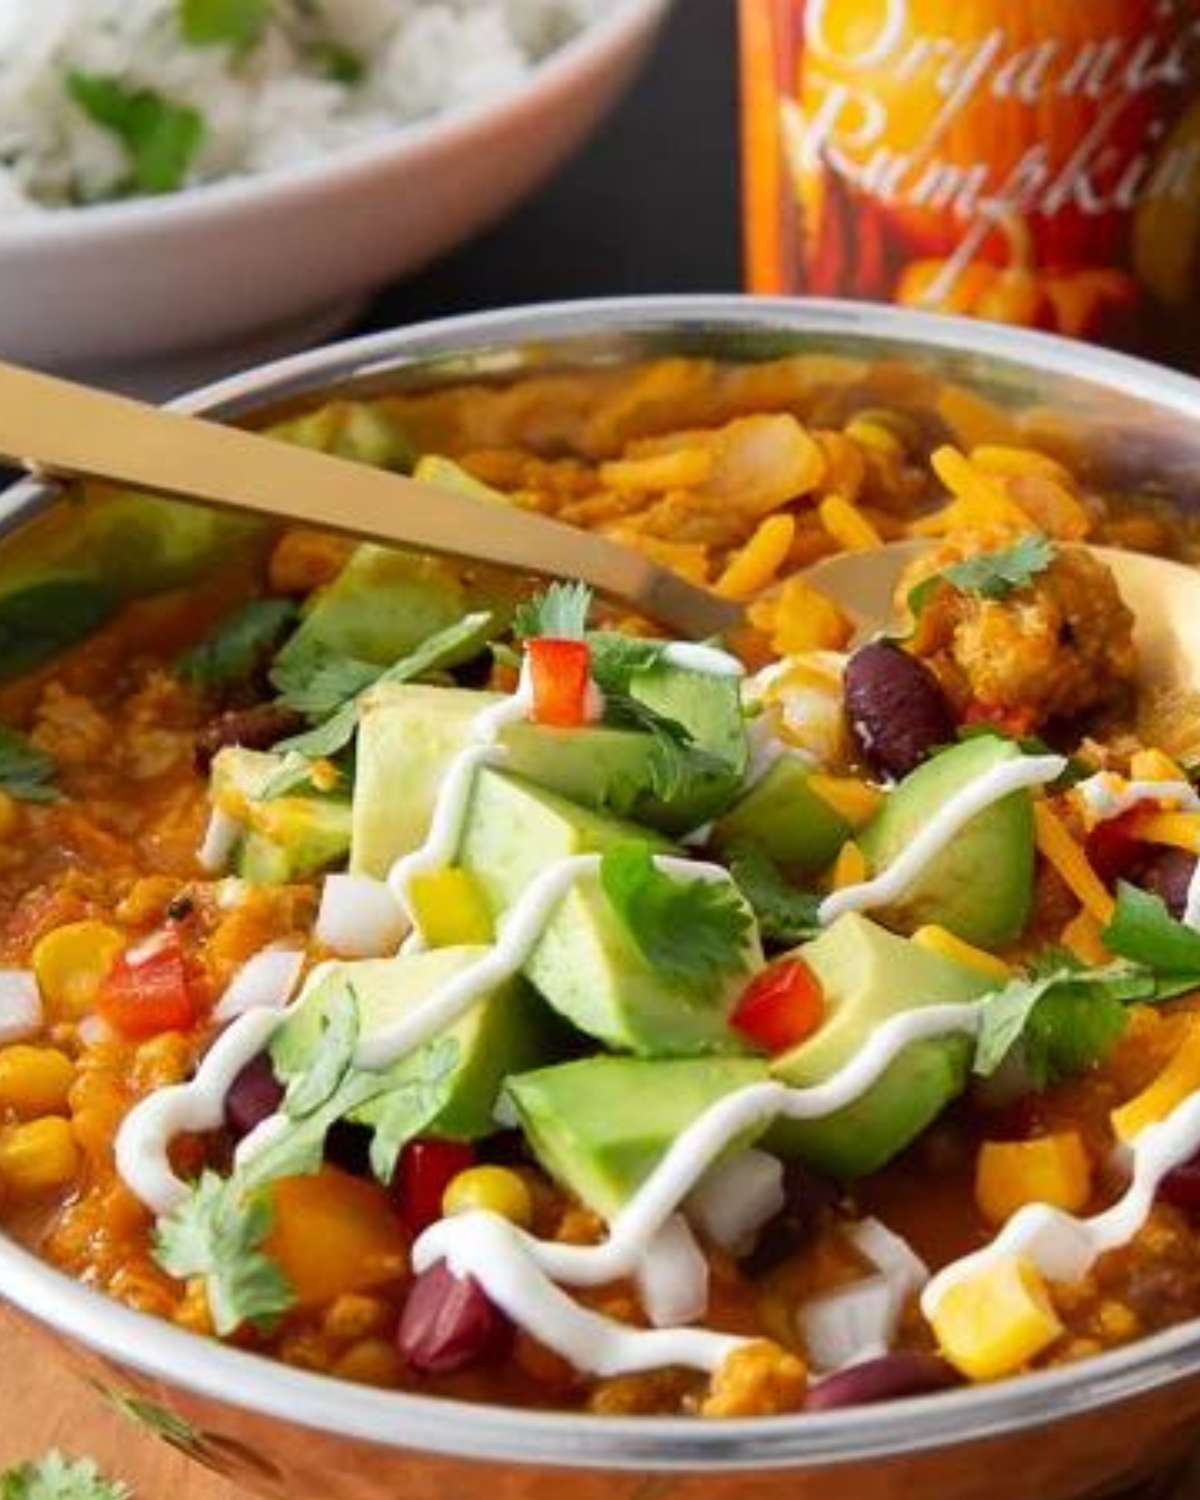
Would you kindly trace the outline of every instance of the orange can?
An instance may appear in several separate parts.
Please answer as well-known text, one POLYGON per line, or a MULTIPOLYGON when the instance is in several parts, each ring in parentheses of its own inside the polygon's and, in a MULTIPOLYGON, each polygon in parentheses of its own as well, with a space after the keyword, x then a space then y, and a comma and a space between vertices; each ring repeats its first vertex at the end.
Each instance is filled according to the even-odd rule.
POLYGON ((998 320, 1130 348, 1190 366, 1200 363, 1200 0, 741 0, 744 186, 748 280, 751 291, 856 297, 998 320))

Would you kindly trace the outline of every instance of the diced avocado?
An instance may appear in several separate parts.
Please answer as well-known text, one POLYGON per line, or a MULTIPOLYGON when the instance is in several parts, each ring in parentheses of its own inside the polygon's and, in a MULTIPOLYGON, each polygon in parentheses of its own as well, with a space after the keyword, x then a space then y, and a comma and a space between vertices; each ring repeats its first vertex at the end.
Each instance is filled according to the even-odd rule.
POLYGON ((757 1059, 713 1058, 661 1061, 598 1056, 511 1077, 506 1089, 535 1156, 546 1171, 592 1210, 610 1221, 643 1182, 682 1131, 718 1100, 737 1089, 766 1080, 766 1065, 757 1059))
MULTIPOLYGON (((972 1002, 994 988, 993 982, 976 972, 900 937, 853 912, 840 918, 817 939, 797 950, 822 985, 826 1008, 825 1021, 812 1038, 772 1061, 771 1072, 782 1081, 797 1087, 817 1086, 832 1077, 862 1049, 877 1026, 897 1014, 927 1005, 972 1002)), ((840 1178, 855 1178, 876 1170, 908 1145, 966 1086, 972 1048, 968 1037, 955 1035, 915 1042, 903 1051, 872 1087, 853 1104, 815 1121, 781 1120, 770 1131, 770 1143, 780 1154, 797 1156, 840 1178)))
POLYGON ((246 830, 234 852, 233 865, 238 875, 256 885, 274 885, 303 880, 343 860, 351 846, 351 805, 344 797, 315 793, 266 799, 265 792, 284 764, 284 756, 234 747, 223 749, 214 760, 211 773, 211 799, 214 805, 246 825, 246 830))
MULTIPOLYGON (((427 1128, 429 1134, 470 1140, 493 1133, 498 1127, 492 1115, 505 1076, 560 1056, 557 1028, 523 979, 516 978, 489 989, 458 1022, 441 1033, 457 1040, 459 1053, 450 1076, 450 1094, 444 1107, 427 1128)), ((488 955, 487 947, 450 947, 419 953, 330 965, 297 1006, 272 1043, 272 1057, 283 1082, 310 1068, 323 1033, 323 1017, 333 997, 351 986, 358 1005, 360 1041, 367 1041, 423 1004, 433 992, 488 955)), ((390 1084, 398 1088, 422 1075, 427 1054, 440 1037, 395 1062, 386 1072, 390 1084)), ((352 1117, 359 1123, 374 1125, 387 1110, 388 1093, 356 1110, 352 1117)))
POLYGON ((507 495, 482 482, 452 460, 440 455, 428 454, 421 457, 413 471, 414 478, 487 503, 510 504, 507 495))
MULTIPOLYGON (((610 902, 595 872, 574 879, 544 929, 523 970, 551 1007, 583 1031, 614 1048, 658 1057, 743 1049, 726 1024, 727 1013, 760 954, 753 924, 747 940, 744 968, 721 979, 710 994, 699 994, 658 970, 644 956, 610 902)), ((590 812, 511 774, 485 768, 476 779, 456 863, 477 877, 499 917, 544 869, 568 856, 600 852, 626 839, 654 840, 644 829, 590 812)))
MULTIPOLYGON (((435 634, 460 621, 470 610, 490 610, 495 617, 491 632, 509 616, 518 593, 516 584, 497 582, 498 576, 477 569, 468 588, 461 569, 441 560, 399 552, 371 544, 357 547, 336 579, 317 594, 297 631, 276 659, 281 666, 317 647, 334 654, 380 665, 390 665, 435 634)), ((470 660, 484 644, 484 638, 465 644, 457 660, 470 660)))
MULTIPOLYGON (((1021 789, 972 818, 900 899, 877 913, 881 923, 907 934, 926 924, 939 924, 967 941, 988 948, 1001 947, 1016 940, 1024 929, 1032 904, 1035 861, 1033 807, 1030 792, 1021 789)), ((939 752, 902 780, 860 835, 859 842, 873 872, 886 868, 954 795, 1001 764, 1019 758, 1022 752, 1012 741, 982 735, 939 752)))
POLYGON ((773 764, 763 777, 721 817, 713 831, 713 843, 718 849, 727 848, 743 839, 754 843, 778 863, 804 873, 825 869, 852 833, 849 823, 809 786, 812 772, 802 759, 786 754, 773 764))
POLYGON ((403 471, 410 471, 417 457, 411 440, 395 417, 380 405, 359 401, 335 401, 267 428, 269 436, 300 446, 336 455, 375 467, 403 471))

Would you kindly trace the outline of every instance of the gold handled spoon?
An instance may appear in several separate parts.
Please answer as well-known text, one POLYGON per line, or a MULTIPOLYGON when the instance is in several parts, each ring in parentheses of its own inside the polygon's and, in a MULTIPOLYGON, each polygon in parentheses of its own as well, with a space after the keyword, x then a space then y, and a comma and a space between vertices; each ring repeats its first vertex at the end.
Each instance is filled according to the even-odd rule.
POLYGON ((577 578, 685 637, 704 638, 737 627, 743 610, 610 540, 511 506, 489 504, 427 483, 291 445, 256 434, 0 363, 0 457, 38 474, 58 478, 104 480, 137 489, 443 555, 497 564, 551 577, 577 578))
MULTIPOLYGON (((1169 687, 1200 691, 1200 570, 1168 559, 1098 545, 1089 549, 1113 571, 1119 591, 1135 617, 1134 638, 1138 653, 1140 683, 1160 690, 1169 687)), ((896 615, 894 595, 905 569, 932 545, 927 541, 894 542, 870 551, 839 554, 814 565, 805 571, 806 580, 839 605, 856 626, 861 637, 885 627, 896 615)))

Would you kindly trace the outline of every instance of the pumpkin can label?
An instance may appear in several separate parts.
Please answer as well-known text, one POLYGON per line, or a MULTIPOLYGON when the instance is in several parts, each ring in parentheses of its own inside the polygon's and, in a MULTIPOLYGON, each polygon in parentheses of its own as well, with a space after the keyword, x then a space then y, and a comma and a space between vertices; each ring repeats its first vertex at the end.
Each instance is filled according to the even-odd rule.
POLYGON ((1200 366, 1200 0, 741 0, 744 167, 748 277, 751 291, 856 297, 987 318, 1130 348, 1194 368, 1200 366))

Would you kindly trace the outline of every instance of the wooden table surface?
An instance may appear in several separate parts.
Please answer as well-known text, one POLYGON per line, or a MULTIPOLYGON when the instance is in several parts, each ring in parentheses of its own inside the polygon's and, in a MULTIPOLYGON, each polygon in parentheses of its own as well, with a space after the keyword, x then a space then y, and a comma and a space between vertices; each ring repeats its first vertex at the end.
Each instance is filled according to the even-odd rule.
POLYGON ((138 1500, 246 1500, 245 1495, 111 1412, 84 1384, 48 1361, 44 1351, 4 1319, 0 1332, 0 1471, 57 1447, 70 1457, 92 1456, 109 1477, 126 1481, 138 1500))

